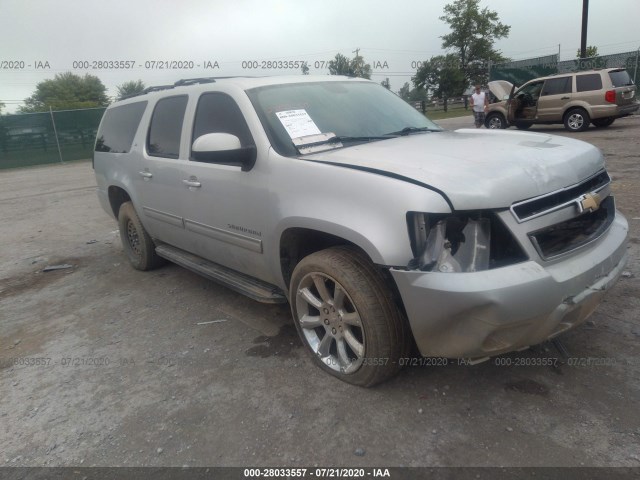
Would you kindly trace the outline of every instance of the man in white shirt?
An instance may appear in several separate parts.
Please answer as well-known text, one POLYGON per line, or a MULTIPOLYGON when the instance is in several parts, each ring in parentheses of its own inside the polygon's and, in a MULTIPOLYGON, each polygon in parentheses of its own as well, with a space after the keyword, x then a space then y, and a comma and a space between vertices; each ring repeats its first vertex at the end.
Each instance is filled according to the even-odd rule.
POLYGON ((488 106, 488 99, 486 94, 481 90, 481 85, 475 85, 475 92, 471 96, 471 104, 474 116, 475 124, 476 128, 479 128, 483 126, 485 119, 485 112, 488 106))

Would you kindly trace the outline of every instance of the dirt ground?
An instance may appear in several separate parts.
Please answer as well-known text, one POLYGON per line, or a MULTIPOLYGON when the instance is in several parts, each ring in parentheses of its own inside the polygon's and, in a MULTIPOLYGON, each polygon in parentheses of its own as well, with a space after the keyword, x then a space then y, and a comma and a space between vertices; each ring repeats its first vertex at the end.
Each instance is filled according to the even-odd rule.
MULTIPOLYGON (((407 367, 395 379, 371 390, 349 386, 321 372, 308 359, 296 335, 287 306, 264 306, 172 264, 148 274, 131 269, 122 253, 115 222, 98 205, 92 168, 87 162, 0 172, 0 465, 19 466, 185 466, 640 466, 640 360, 638 355, 640 295, 640 116, 617 121, 610 128, 569 135, 559 126, 530 129, 575 137, 596 144, 606 156, 618 205, 630 223, 630 259, 626 273, 587 323, 561 338, 571 358, 586 359, 582 365, 526 366, 548 358, 563 359, 550 344, 469 367, 452 361, 445 367, 407 367), (44 273, 43 267, 68 263, 71 268, 44 273)), ((472 116, 440 122, 448 128, 472 126, 472 116)))

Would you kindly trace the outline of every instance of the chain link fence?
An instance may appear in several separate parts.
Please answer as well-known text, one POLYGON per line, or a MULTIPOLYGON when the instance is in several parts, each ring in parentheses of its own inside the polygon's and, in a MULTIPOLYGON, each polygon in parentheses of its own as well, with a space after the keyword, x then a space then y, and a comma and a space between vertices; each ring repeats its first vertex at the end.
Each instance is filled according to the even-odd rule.
POLYGON ((12 168, 54 163, 91 158, 97 130, 105 108, 93 108, 89 109, 46 112, 41 113, 0 115, 0 169, 12 168))
MULTIPOLYGON (((532 79, 555 74, 573 72, 585 70, 618 67, 626 68, 637 87, 640 87, 640 67, 638 63, 639 49, 634 51, 607 55, 601 55, 590 58, 559 61, 558 54, 492 65, 489 66, 489 80, 506 80, 518 86, 532 79)), ((637 97, 640 88, 637 88, 637 97)))

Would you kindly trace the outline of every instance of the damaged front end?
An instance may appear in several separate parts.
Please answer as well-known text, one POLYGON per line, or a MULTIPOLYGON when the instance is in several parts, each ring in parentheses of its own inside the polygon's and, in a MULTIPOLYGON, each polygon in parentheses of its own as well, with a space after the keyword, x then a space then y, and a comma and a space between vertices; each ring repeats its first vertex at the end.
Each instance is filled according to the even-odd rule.
MULTIPOLYGON (((407 225, 414 257, 406 267, 389 269, 399 293, 418 348, 423 356, 471 359, 475 361, 533 345, 554 337, 584 322, 595 309, 607 291, 618 279, 627 260, 626 245, 628 225, 622 215, 614 215, 604 230, 597 223, 593 229, 598 238, 588 243, 581 242, 582 236, 577 236, 578 247, 550 261, 541 260, 533 247, 526 248, 517 240, 530 241, 525 227, 519 234, 513 231, 502 217, 512 218, 509 210, 484 210, 437 214, 411 212, 407 213, 407 225)), ((556 249, 558 238, 566 239, 566 232, 583 226, 570 223, 550 231, 534 232, 543 248, 556 249)), ((610 219, 609 212, 601 217, 610 219)))
POLYGON ((410 262, 408 266, 410 270, 430 271, 444 273, 465 273, 482 271, 528 260, 528 258, 521 247, 499 218, 491 212, 478 211, 456 213, 452 215, 432 214, 420 212, 408 212, 407 221, 414 258, 410 262))

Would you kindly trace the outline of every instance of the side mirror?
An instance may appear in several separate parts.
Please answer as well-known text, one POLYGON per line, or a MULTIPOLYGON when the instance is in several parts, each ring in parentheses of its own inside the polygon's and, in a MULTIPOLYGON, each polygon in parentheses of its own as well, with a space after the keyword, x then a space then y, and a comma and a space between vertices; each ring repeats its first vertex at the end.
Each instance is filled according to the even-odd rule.
POLYGON ((201 153, 210 152, 214 152, 241 149, 241 144, 239 139, 237 136, 226 133, 210 133, 198 137, 193 143, 192 148, 192 152, 197 152, 201 153))
POLYGON ((199 137, 193 142, 191 160, 207 163, 212 163, 235 166, 240 166, 242 171, 249 171, 254 166, 257 154, 257 150, 255 146, 242 147, 239 138, 234 135, 226 133, 209 133, 199 137))

